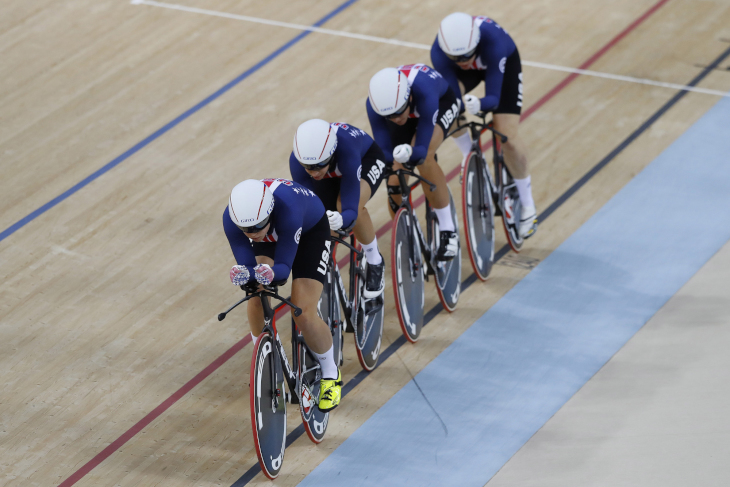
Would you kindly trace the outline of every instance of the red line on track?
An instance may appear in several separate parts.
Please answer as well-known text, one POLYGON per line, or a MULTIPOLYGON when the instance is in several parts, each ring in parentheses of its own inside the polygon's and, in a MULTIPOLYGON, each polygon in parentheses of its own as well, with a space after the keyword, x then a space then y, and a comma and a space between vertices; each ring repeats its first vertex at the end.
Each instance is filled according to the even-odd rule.
MULTIPOLYGON (((247 345, 252 340, 249 333, 178 390, 108 446, 59 485, 59 487, 71 487, 153 421, 201 382, 247 345)), ((588 59, 578 69, 586 69, 593 64, 609 50, 670 0, 660 0, 588 59)), ((564 79, 522 114, 521 121, 527 118, 579 76, 577 73, 572 73, 564 79)), ((389 221, 376 232, 377 237, 381 237, 392 228, 392 221, 389 221)), ((461 170, 459 165, 446 174, 447 181, 453 179, 461 170)), ((284 306, 277 311, 276 316, 277 320, 288 311, 288 306, 284 306)), ((425 198, 421 194, 414 203, 414 207, 422 204, 425 198)), ((488 149, 491 145, 491 140, 483 145, 484 150, 488 149)), ((338 264, 346 261, 346 256, 338 264)))

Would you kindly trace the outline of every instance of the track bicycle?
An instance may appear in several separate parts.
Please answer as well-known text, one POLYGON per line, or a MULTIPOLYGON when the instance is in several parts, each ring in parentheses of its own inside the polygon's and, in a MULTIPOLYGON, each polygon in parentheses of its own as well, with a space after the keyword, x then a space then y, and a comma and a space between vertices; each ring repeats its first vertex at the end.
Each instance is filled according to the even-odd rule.
POLYGON ((485 281, 490 274, 494 259, 495 236, 494 223, 494 216, 502 216, 503 225, 509 245, 515 252, 519 252, 524 242, 519 233, 519 224, 522 211, 522 207, 514 180, 505 163, 501 144, 506 143, 509 138, 494 129, 493 121, 486 122, 486 112, 481 112, 477 115, 482 121, 474 121, 458 126, 448 134, 450 136, 464 128, 469 128, 472 141, 471 151, 462 163, 460 178, 462 185, 462 204, 467 248, 472 266, 476 275, 480 280, 485 281), (483 133, 491 130, 494 171, 495 177, 492 177, 481 147, 480 138, 483 133))
POLYGON ((363 296, 367 272, 367 260, 351 232, 338 230, 337 235, 329 238, 335 245, 332 250, 322 297, 319 304, 320 314, 325 322, 331 325, 333 332, 333 343, 340 343, 339 357, 342 358, 342 330, 353 333, 355 341, 358 358, 363 369, 369 372, 376 367, 381 349, 384 318, 384 294, 370 300, 363 296), (349 249, 349 293, 347 291, 336 260, 336 244, 341 244, 349 249), (345 319, 343 322, 338 301, 344 311, 345 319), (349 242, 344 239, 349 238, 349 242))
POLYGON ((290 306, 295 316, 300 316, 302 311, 287 299, 277 294, 277 288, 285 284, 285 280, 262 286, 255 282, 241 286, 246 292, 246 296, 217 317, 221 322, 232 309, 254 297, 259 297, 262 303, 265 324, 252 353, 250 376, 250 410, 254 442, 261 469, 268 478, 273 480, 279 475, 283 462, 286 444, 287 426, 286 403, 298 404, 305 429, 311 441, 319 444, 323 439, 327 428, 329 413, 321 412, 318 407, 320 383, 322 376, 320 364, 307 345, 292 319, 292 336, 293 368, 289 362, 275 324, 274 313, 268 298, 274 298, 290 306))
MULTIPOLYGON (((423 326, 425 298, 425 279, 434 274, 439 297, 444 308, 450 312, 455 309, 461 291, 461 248, 459 243, 457 254, 452 260, 443 262, 435 259, 439 245, 439 232, 438 219, 429 202, 426 199, 426 238, 423 234, 411 200, 411 192, 422 182, 430 186, 431 191, 435 191, 436 186, 410 169, 399 169, 388 173, 398 177, 402 200, 394 216, 391 245, 391 260, 393 287, 396 299, 396 308, 403 333, 410 342, 416 343, 423 326), (418 180, 411 185, 407 182, 407 176, 413 176, 418 180)), ((456 232, 458 233, 458 220, 452 195, 449 189, 452 215, 456 232)))

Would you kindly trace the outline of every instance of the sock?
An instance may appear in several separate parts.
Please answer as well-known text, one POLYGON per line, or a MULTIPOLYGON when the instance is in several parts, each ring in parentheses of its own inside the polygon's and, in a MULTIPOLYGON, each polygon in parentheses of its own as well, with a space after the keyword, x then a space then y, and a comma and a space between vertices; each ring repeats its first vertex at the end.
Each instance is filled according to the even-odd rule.
POLYGON ((534 207, 534 202, 531 189, 531 177, 529 176, 524 179, 514 179, 523 207, 529 208, 534 207))
POLYGON ((257 335, 256 337, 251 331, 252 343, 254 347, 255 347, 257 343, 258 339, 257 335))
POLYGON ((440 231, 455 231, 454 223, 453 222, 451 213, 450 204, 444 208, 440 209, 434 209, 438 219, 440 231))
POLYGON ((452 137, 452 138, 464 156, 468 155, 471 149, 472 142, 470 136, 471 135, 467 132, 458 137, 452 137))
POLYGON ((329 350, 323 354, 319 354, 312 351, 313 355, 319 360, 322 371, 322 378, 327 379, 332 379, 336 380, 338 377, 338 369, 334 361, 333 346, 331 346, 329 350))
POLYGON ((379 252, 377 242, 377 236, 371 243, 367 244, 361 243, 363 250, 364 248, 366 258, 368 263, 374 265, 378 265, 382 263, 382 257, 379 252))

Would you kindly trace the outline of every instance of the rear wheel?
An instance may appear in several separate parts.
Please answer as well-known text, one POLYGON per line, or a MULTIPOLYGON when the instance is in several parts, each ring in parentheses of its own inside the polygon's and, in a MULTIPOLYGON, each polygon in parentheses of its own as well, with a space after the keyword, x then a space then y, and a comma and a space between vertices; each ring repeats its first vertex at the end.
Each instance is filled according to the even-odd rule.
POLYGON ((391 247, 391 262, 393 285, 398 316, 403 333, 410 342, 416 342, 423 326, 423 312, 425 300, 424 285, 424 265, 419 240, 414 225, 413 217, 406 208, 400 208, 394 218, 391 247))
POLYGON ((495 166, 495 171, 500 171, 501 175, 502 187, 500 195, 501 203, 503 210, 502 220, 508 242, 513 251, 519 253, 525 240, 519 235, 519 224, 522 212, 522 207, 516 185, 504 162, 500 160, 495 166))
POLYGON ((286 407, 285 380, 281 363, 278 359, 273 338, 269 333, 263 333, 259 337, 253 352, 250 376, 250 406, 254 443, 261 468, 265 475, 270 479, 275 479, 279 474, 284 458, 286 439, 286 407))
MULTIPOLYGON (((448 312, 452 312, 456 307, 460 295, 461 285, 461 247, 459 242, 457 254, 451 261, 438 261, 433 257, 432 264, 435 274, 435 278, 437 290, 440 299, 443 306, 448 312)), ((435 256, 438 251, 439 241, 438 236, 440 235, 439 230, 438 220, 433 213, 430 219, 431 230, 430 231, 431 256, 435 256)), ((451 213, 455 228, 456 233, 459 233, 458 218, 454 202, 450 190, 449 190, 451 209, 451 213)))
POLYGON ((321 368, 317 360, 308 350, 302 341, 297 344, 298 363, 299 391, 297 391, 300 411, 305 429, 311 441, 318 444, 324 439, 328 422, 329 413, 321 412, 318 407, 318 401, 320 390, 320 382, 322 377, 321 368))
POLYGON ((466 245, 473 270, 478 278, 483 281, 487 279, 491 271, 494 259, 495 235, 493 198, 487 172, 486 162, 479 160, 479 156, 476 152, 472 152, 467 159, 462 177, 462 203, 465 231, 466 245))
MULTIPOLYGON (((358 277, 355 291, 360 298, 358 302, 359 308, 354 336, 356 345, 357 355, 363 369, 369 372, 373 370, 377 365, 382 342, 382 338, 384 318, 384 293, 377 297, 367 301, 362 295, 365 280, 358 277), (374 310, 368 313, 366 312, 369 307, 374 310), (379 299, 378 303, 371 302, 379 299)), ((367 262, 364 261, 362 276, 367 275, 367 262)))

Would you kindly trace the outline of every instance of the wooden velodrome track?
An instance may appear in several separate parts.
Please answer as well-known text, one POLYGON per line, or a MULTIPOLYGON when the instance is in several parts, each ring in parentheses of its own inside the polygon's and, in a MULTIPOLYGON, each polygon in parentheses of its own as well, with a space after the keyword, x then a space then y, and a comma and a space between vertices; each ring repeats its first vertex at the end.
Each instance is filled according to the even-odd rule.
MULTIPOLYGON (((0 404, 0 484, 7 486, 54 485, 231 485, 257 463, 249 426, 247 325, 242 310, 220 324, 214 316, 240 296, 227 277, 233 260, 221 227, 221 215, 232 185, 246 178, 287 177, 292 135, 299 122, 316 117, 350 123, 369 131, 364 105, 369 77, 382 67, 429 60, 427 50, 313 32, 278 52, 302 32, 288 28, 116 0, 34 1, 9 0, 0 7, 0 194, 0 276, 0 371, 3 388, 0 404), (43 212, 36 211, 101 169, 106 168, 43 212), (209 103, 198 104, 246 71, 241 80, 209 103)), ((327 439, 316 448, 304 434, 289 447, 279 485, 295 485, 416 374, 719 99, 716 95, 689 91, 646 130, 636 131, 680 91, 676 89, 568 73, 525 65, 525 115, 521 133, 529 145, 534 193, 539 212, 558 202, 519 256, 511 253, 501 259, 488 283, 474 283, 463 293, 456 313, 436 313, 416 345, 402 346, 351 391, 331 417, 327 439), (623 148, 601 170, 566 194, 575 183, 618 147, 623 148)), ((515 38, 523 60, 684 85, 701 75, 698 88, 730 90, 729 59, 720 57, 730 46, 730 2, 689 0, 477 2, 391 2, 360 0, 345 7, 321 26, 330 29, 430 45, 441 18, 455 10, 494 17, 515 38)), ((175 0, 174 4, 310 26, 342 4, 339 0, 311 2, 204 0, 175 0)), ((400 337, 389 281, 384 349, 400 337)), ((368 206, 378 228, 389 221, 383 189, 368 206)), ((343 372, 346 383, 361 370, 348 335, 343 372)), ((461 161, 454 145, 446 141, 439 155, 446 172, 461 161)), ((439 304, 432 285, 428 286, 427 309, 439 304)), ((298 410, 290 409, 290 430, 299 425, 298 410)), ((390 233, 380 237, 380 249, 389 249, 390 233)), ((454 194, 459 190, 458 176, 449 183, 454 194)), ((269 482, 259 474, 248 485, 269 482)), ((472 274, 467 260, 463 260, 464 276, 472 274)))

